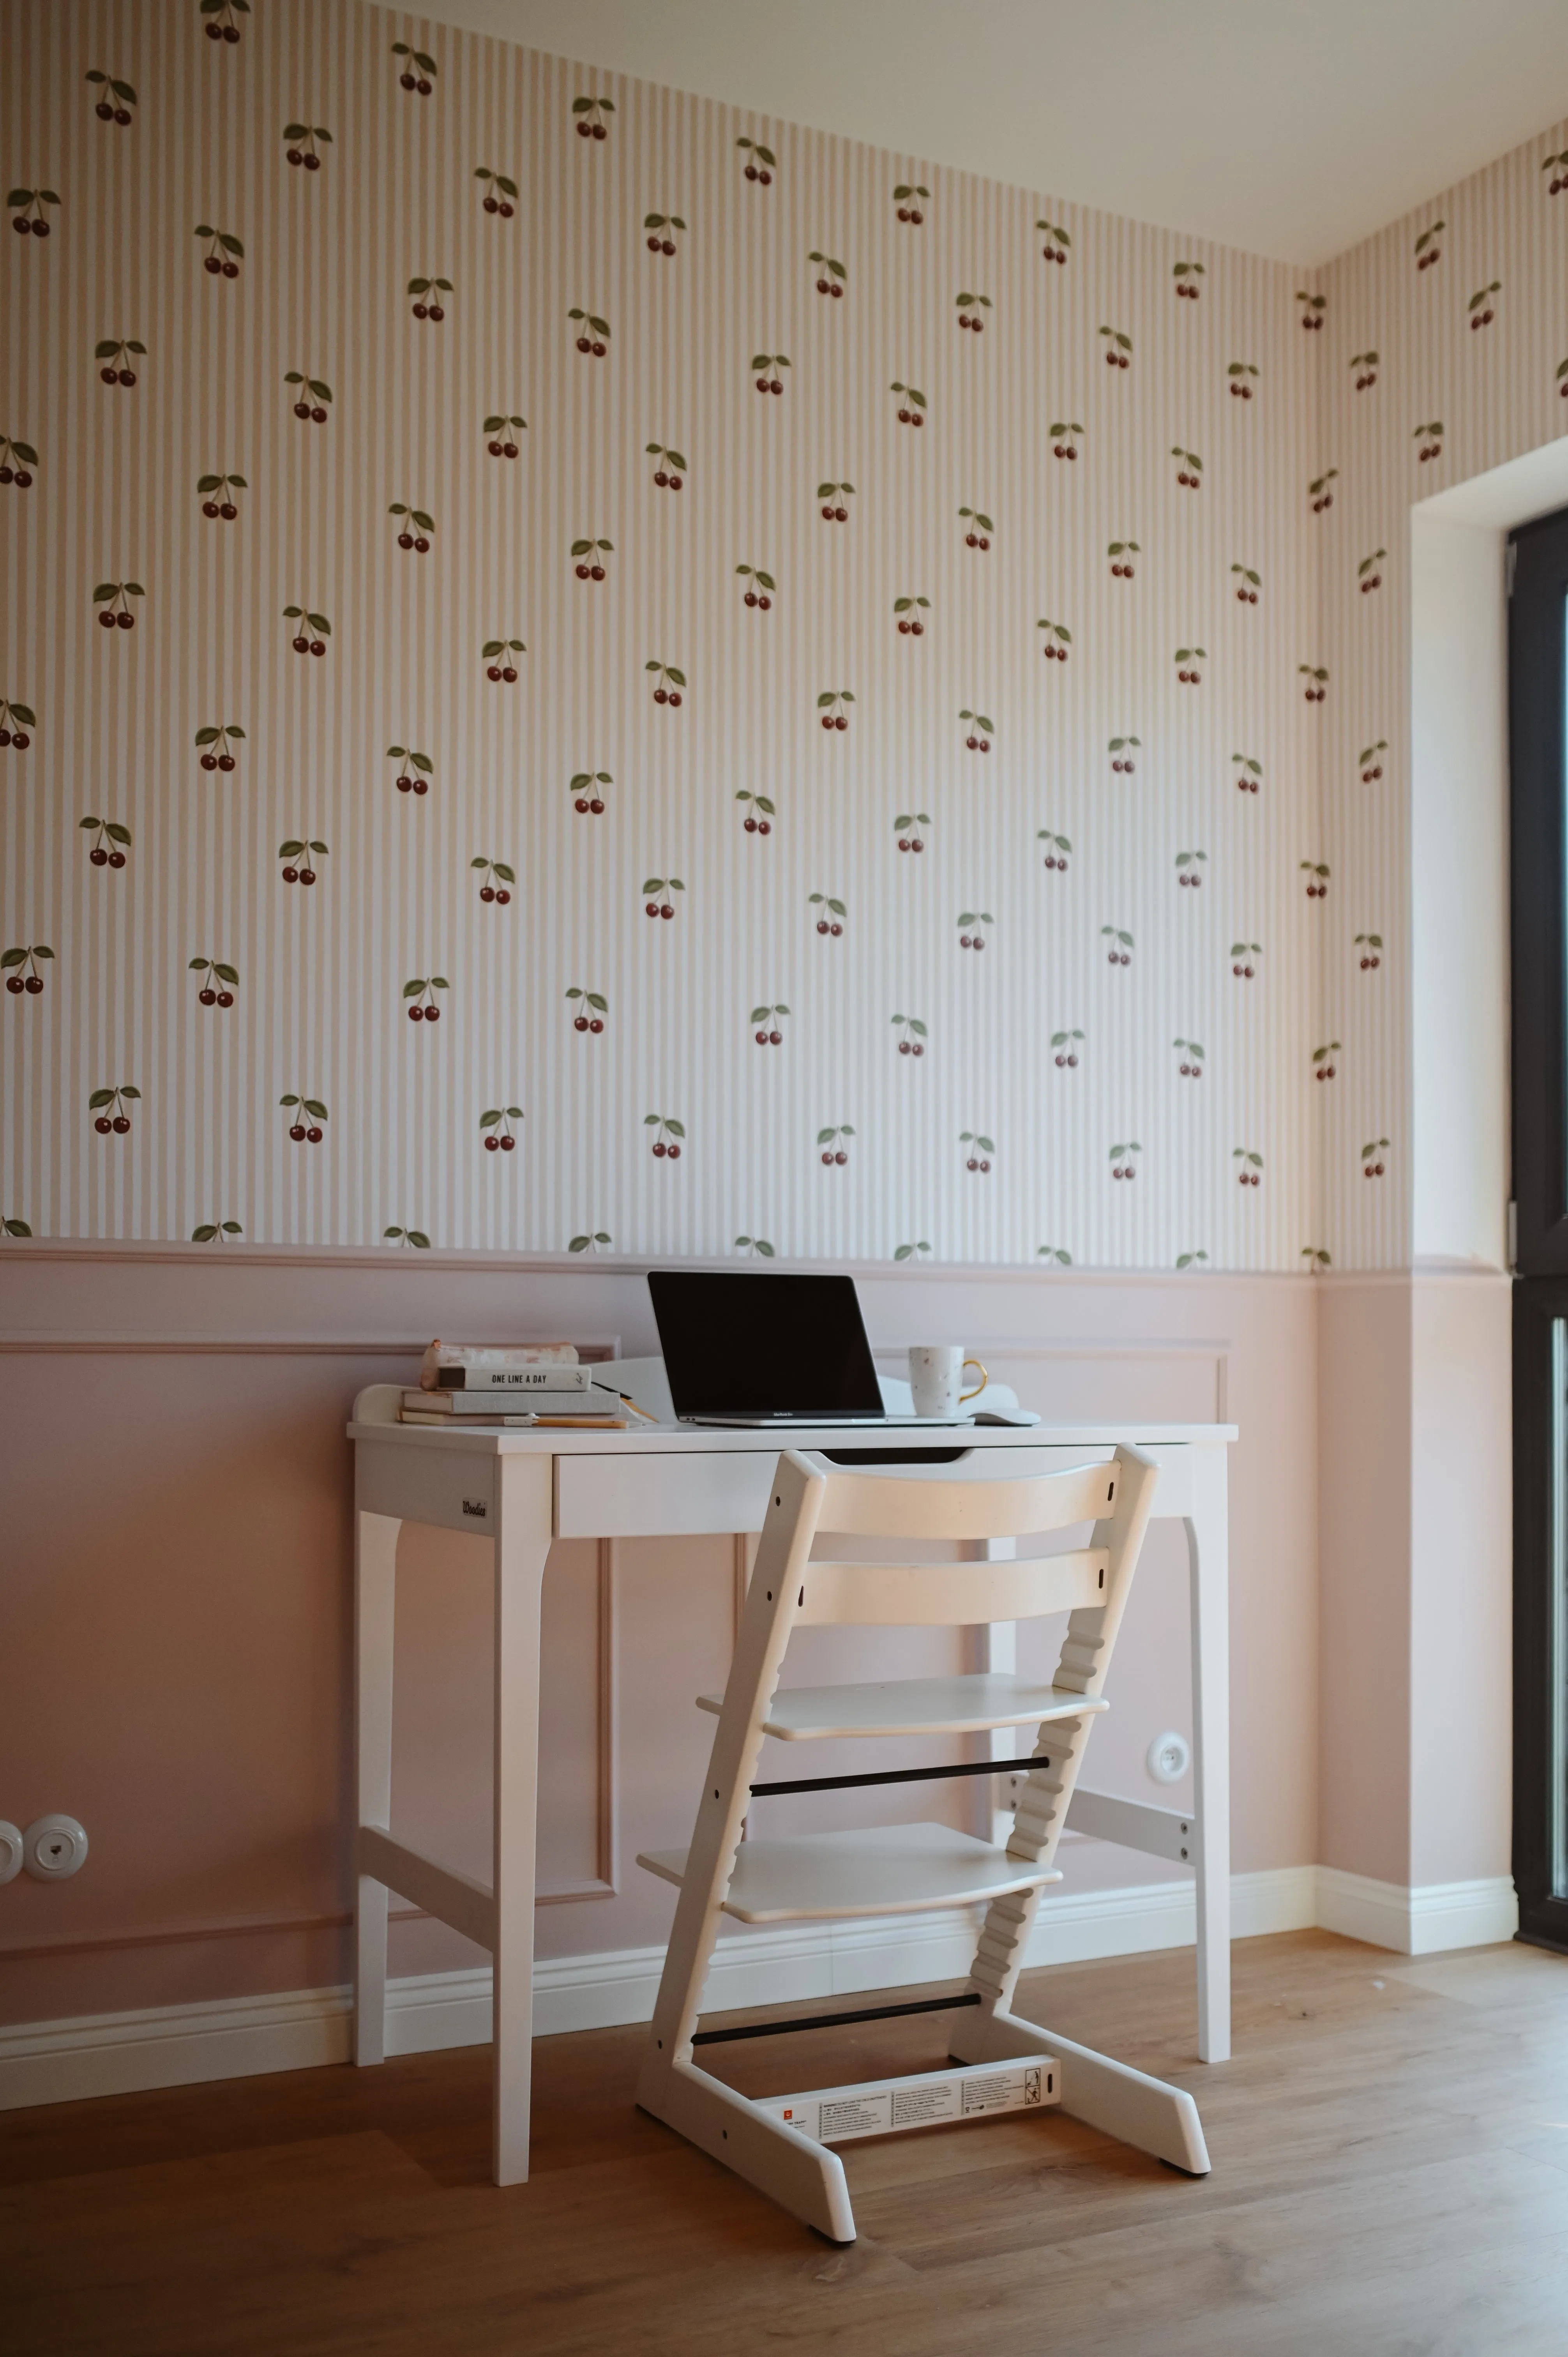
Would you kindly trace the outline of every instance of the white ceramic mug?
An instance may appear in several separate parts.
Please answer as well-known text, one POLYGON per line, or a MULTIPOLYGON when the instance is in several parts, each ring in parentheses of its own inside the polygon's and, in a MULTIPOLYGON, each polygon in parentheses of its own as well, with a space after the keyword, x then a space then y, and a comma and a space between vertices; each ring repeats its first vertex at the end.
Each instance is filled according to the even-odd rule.
POLYGON ((911 1346, 908 1354, 909 1376, 915 1415, 955 1419, 961 1403, 979 1395, 988 1382, 985 1367, 976 1359, 966 1357, 961 1345, 911 1346), (967 1392, 961 1389, 962 1372, 968 1367, 979 1370, 980 1383, 967 1392))

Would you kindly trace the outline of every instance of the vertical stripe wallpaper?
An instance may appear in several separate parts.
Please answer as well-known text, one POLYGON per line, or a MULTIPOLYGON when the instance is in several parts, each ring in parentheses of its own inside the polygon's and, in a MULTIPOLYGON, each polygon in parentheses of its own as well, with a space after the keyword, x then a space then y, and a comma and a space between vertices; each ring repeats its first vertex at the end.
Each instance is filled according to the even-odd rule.
POLYGON ((1405 224, 1317 276, 347 0, 82 0, 67 9, 0 8, 0 124, 11 225, 0 239, 0 734, 5 996, 0 1213, 38 1234, 687 1253, 1261 1268, 1399 1261, 1407 1233, 1402 511, 1410 498, 1557 431, 1552 368, 1567 344, 1558 208, 1522 154, 1448 199, 1441 261, 1416 276, 1405 224), (1469 330, 1464 303, 1495 278, 1494 320, 1469 330), (1415 461, 1421 419, 1444 420, 1443 457, 1415 461), (1355 393, 1349 352, 1378 350, 1377 385, 1355 393), (1363 972, 1354 932, 1382 934, 1380 968, 1363 972), (1355 753, 1382 738, 1381 777, 1363 783, 1355 753))
POLYGON ((1310 339, 1320 378, 1321 427, 1316 468, 1338 467, 1334 509, 1305 519, 1321 584, 1326 661, 1342 688, 1328 708, 1321 782, 1325 854, 1349 888, 1338 899, 1323 971, 1324 1029, 1344 1039, 1346 1087, 1325 1110, 1321 1224, 1352 1264, 1395 1266, 1410 1258, 1410 778, 1409 507, 1568 433, 1568 128, 1561 124, 1337 259, 1323 275, 1326 328, 1310 339), (1382 936, 1379 964, 1363 968, 1363 931, 1382 936), (1368 1159, 1387 1165, 1382 1182, 1360 1176, 1368 1159))

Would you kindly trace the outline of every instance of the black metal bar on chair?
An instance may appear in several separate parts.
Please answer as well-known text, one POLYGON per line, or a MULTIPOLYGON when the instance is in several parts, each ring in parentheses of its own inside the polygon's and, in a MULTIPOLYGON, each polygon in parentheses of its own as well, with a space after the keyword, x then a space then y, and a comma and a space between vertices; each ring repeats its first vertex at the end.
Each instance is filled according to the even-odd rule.
POLYGON ((1049 1767, 1048 1755, 1032 1757, 1015 1757, 939 1766, 807 1779, 754 1782, 749 1789, 751 1798, 798 1792, 819 1792, 972 1776, 1027 1771, 1037 1766, 1049 1767))
POLYGON ((750 2024, 727 2029, 699 2031, 693 2036, 693 2047, 768 2036, 977 2007, 982 2001, 979 1992, 967 1991, 958 1996, 856 2010, 750 2024))

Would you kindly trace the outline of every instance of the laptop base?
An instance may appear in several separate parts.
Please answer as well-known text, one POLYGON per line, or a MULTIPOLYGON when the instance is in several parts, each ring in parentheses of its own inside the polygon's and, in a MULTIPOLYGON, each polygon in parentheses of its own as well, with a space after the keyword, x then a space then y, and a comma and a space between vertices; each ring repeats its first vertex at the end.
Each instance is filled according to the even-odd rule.
POLYGON ((703 1426, 772 1430, 789 1430, 804 1428, 920 1428, 960 1429, 968 1426, 970 1419, 892 1414, 856 1414, 830 1411, 820 1414, 777 1413, 691 1414, 678 1417, 679 1422, 703 1426))

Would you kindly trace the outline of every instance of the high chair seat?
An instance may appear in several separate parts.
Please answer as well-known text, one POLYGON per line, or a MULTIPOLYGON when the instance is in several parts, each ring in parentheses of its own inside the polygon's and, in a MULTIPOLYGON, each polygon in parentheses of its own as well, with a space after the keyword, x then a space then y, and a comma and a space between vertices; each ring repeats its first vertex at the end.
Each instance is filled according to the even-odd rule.
MULTIPOLYGON (((1059 1870, 1041 1867, 944 1824, 918 1823, 811 1834, 779 1840, 746 1840, 739 1848, 726 1893, 719 1902, 722 1911, 744 1922, 757 1923, 888 1914, 986 1901, 1004 1893, 1033 1889, 1061 1878, 1059 1870)), ((639 1855, 638 1864, 679 1887, 685 1879, 690 1849, 639 1855)))
MULTIPOLYGON (((776 1690, 768 1707, 761 1732, 784 1740, 882 1736, 973 1733, 1101 1712, 1110 1707, 1102 1699, 1011 1674, 973 1674, 942 1677, 776 1690)), ((723 1695, 699 1695, 696 1706, 716 1715, 722 1710, 723 1695)))

